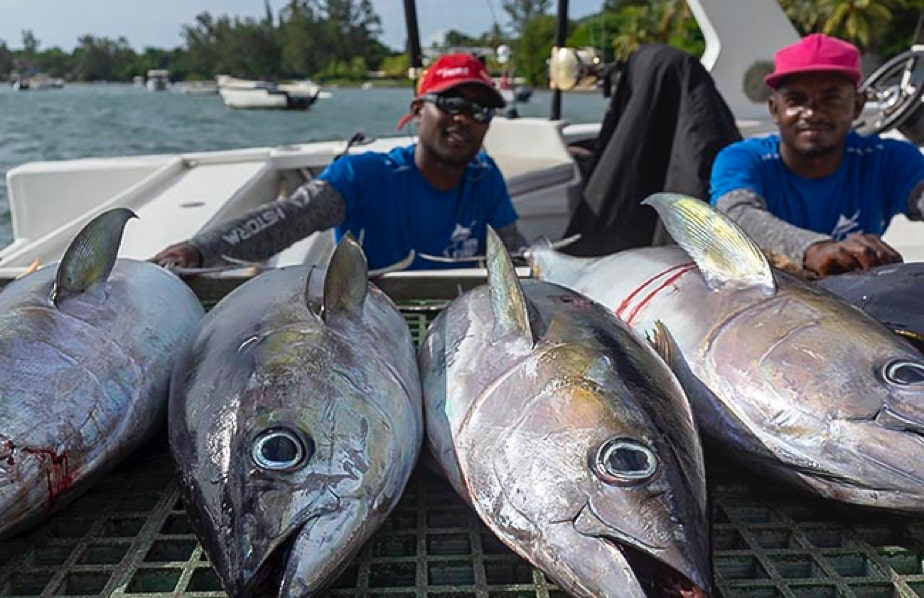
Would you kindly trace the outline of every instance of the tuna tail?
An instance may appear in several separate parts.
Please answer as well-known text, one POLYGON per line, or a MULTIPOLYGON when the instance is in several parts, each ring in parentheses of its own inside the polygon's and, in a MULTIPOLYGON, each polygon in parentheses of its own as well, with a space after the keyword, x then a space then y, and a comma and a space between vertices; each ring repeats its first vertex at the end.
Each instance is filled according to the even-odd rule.
POLYGON ((524 339, 532 346, 535 340, 530 324, 529 307, 515 269, 503 243, 492 227, 487 226, 487 276, 492 312, 494 317, 493 340, 509 336, 524 339))
POLYGON ((570 244, 580 235, 576 235, 555 243, 544 237, 538 239, 523 251, 523 255, 528 263, 533 277, 540 280, 551 279, 565 286, 573 286, 586 272, 586 266, 593 260, 576 257, 561 252, 557 249, 570 244))
POLYGON ((757 287, 772 292, 776 287, 769 261, 758 246, 734 221, 702 200, 674 193, 656 193, 641 202, 656 209, 666 228, 676 242, 689 254, 702 272, 708 286, 714 290, 729 285, 736 287, 757 287))
POLYGON ((351 234, 347 233, 340 241, 332 256, 327 269, 324 285, 322 317, 326 320, 330 317, 342 313, 356 313, 362 309, 367 294, 368 276, 368 265, 362 249, 351 234))
POLYGON ((120 207, 104 212, 93 219, 78 233, 65 252, 56 272, 51 298, 55 305, 59 305, 62 300, 82 293, 95 283, 107 280, 115 264, 125 225, 129 219, 138 217, 132 210, 120 207))

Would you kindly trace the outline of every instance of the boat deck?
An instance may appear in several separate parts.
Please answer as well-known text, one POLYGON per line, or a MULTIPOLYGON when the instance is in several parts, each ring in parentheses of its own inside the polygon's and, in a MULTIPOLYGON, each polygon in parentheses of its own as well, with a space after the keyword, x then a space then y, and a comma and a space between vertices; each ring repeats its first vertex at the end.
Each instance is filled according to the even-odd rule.
MULTIPOLYGON (((761 598, 834 597, 881 598, 924 596, 924 520, 830 503, 754 477, 707 451, 716 596, 761 598)), ((0 596, 117 596, 218 598, 225 595, 189 524, 176 483, 164 433, 149 444, 74 503, 27 534, 0 543, 0 596)), ((398 506, 326 595, 333 596, 466 597, 489 598, 563 597, 567 596, 539 572, 500 543, 453 491, 449 484, 432 471, 425 456, 415 472, 398 506)), ((440 302, 404 302, 401 306, 416 341, 440 307, 440 302)), ((433 291, 428 280, 386 279, 381 286, 394 297, 407 285, 417 293, 433 291)), ((228 281, 217 283, 193 284, 199 294, 223 293, 228 281)), ((455 281, 453 293, 481 282, 475 277, 455 281)))

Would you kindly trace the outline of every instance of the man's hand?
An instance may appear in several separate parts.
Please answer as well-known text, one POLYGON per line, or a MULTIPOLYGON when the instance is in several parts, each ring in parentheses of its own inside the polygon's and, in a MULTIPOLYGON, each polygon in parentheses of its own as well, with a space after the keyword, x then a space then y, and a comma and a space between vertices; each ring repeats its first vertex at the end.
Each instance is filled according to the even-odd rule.
POLYGON ((895 249, 883 242, 878 235, 864 234, 851 234, 842 241, 823 241, 809 246, 804 255, 804 265, 806 269, 822 276, 866 269, 881 265, 902 262, 902 257, 895 249))
POLYGON ((161 251, 149 260, 165 268, 171 269, 180 268, 193 268, 202 266, 202 257, 199 251, 194 246, 186 241, 174 244, 161 251))

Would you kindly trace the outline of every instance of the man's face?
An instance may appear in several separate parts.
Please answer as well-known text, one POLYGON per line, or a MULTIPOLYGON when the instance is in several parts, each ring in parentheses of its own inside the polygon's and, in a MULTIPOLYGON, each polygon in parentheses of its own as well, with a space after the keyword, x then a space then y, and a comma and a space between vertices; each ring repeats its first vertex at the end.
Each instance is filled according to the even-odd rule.
POLYGON ((781 144, 802 158, 813 158, 841 151, 847 134, 863 107, 864 99, 856 90, 853 82, 841 74, 829 72, 796 74, 786 77, 769 99, 769 110, 780 131, 781 144))
MULTIPOLYGON (((467 109, 454 115, 437 106, 433 101, 415 100, 413 106, 418 112, 418 130, 419 142, 426 151, 445 163, 458 166, 464 165, 471 161, 481 148, 489 123, 476 120, 467 109)), ((491 94, 481 86, 476 84, 467 84, 452 88, 437 95, 452 98, 459 98, 484 106, 491 106, 491 94)))

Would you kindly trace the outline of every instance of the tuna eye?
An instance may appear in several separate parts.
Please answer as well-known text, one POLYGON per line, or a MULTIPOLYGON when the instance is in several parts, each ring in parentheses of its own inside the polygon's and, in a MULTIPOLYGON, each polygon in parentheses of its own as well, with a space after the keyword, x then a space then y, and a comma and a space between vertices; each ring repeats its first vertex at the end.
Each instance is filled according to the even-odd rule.
POLYGON ((884 378, 889 382, 900 385, 918 385, 924 383, 924 364, 918 362, 898 360, 887 364, 884 370, 884 378))
POLYGON ((263 432, 255 439, 252 449, 252 458, 255 464, 262 469, 274 471, 287 471, 297 468, 309 459, 313 452, 313 445, 309 439, 307 446, 300 436, 289 430, 274 428, 263 432))
POLYGON ((612 484, 636 484, 647 480, 653 476, 658 467, 658 459, 654 452, 646 445, 634 440, 626 438, 613 438, 602 444, 597 451, 593 464, 595 473, 602 481, 612 484))

